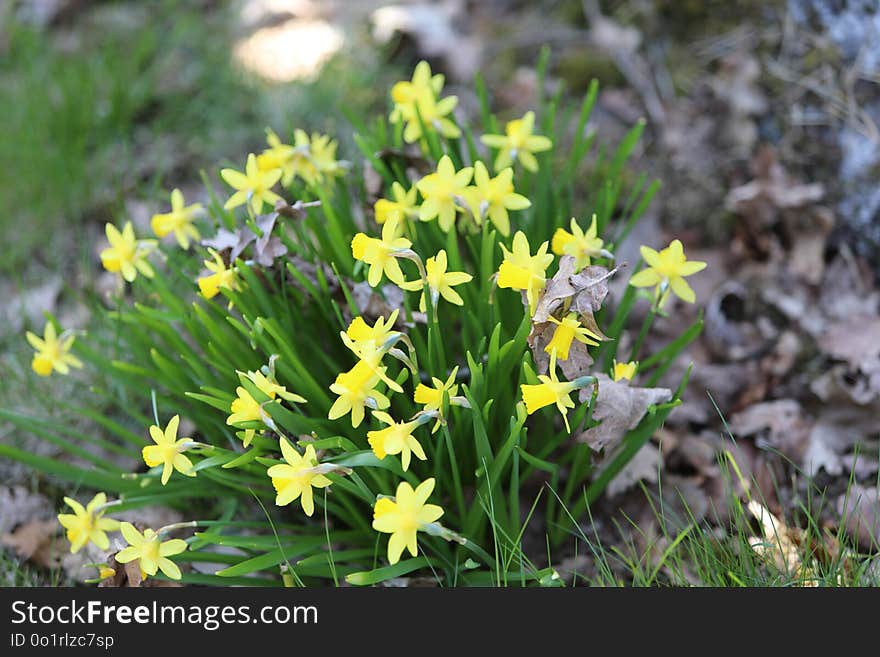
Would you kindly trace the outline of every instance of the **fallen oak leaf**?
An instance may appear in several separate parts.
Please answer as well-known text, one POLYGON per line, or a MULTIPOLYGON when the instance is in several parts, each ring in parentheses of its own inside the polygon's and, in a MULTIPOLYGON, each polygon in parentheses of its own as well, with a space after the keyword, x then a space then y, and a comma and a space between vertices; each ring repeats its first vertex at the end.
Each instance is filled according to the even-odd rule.
MULTIPOLYGON (((587 443, 594 451, 599 452, 605 449, 612 449, 619 444, 627 432, 637 427, 651 406, 669 402, 672 398, 671 390, 664 388, 646 388, 632 386, 614 381, 605 374, 599 373, 597 377, 598 381, 598 392, 592 415, 592 419, 600 421, 599 425, 590 428, 577 435, 576 440, 587 443)), ((582 403, 587 403, 592 395, 592 387, 580 390, 579 398, 582 403)))
POLYGON ((252 260, 263 267, 271 267, 275 259, 286 254, 287 249, 278 237, 273 234, 279 217, 301 220, 306 217, 307 208, 320 206, 320 201, 304 202, 300 200, 291 205, 283 201, 277 201, 273 212, 257 216, 254 222, 257 231, 245 226, 233 231, 223 228, 219 229, 215 236, 202 240, 202 245, 213 248, 219 253, 224 254, 227 266, 238 259, 248 246, 253 245, 252 260))
POLYGON ((766 225, 772 224, 778 209, 800 208, 823 199, 825 192, 824 187, 821 183, 804 184, 800 183, 790 176, 778 160, 774 147, 767 146, 759 150, 751 164, 755 177, 752 181, 731 190, 725 199, 725 206, 728 210, 750 218, 754 216, 766 225))
POLYGON ((14 531, 0 536, 0 544, 10 548, 16 552, 19 556, 29 560, 40 566, 51 569, 60 567, 65 550, 62 540, 58 536, 59 523, 54 519, 48 520, 35 520, 22 524, 14 531))
MULTIPOLYGON (((532 319, 532 328, 528 340, 539 373, 547 373, 549 366, 549 356, 545 350, 557 326, 548 320, 560 309, 577 313, 580 324, 603 340, 608 339, 598 326, 593 313, 600 309, 608 292, 607 281, 618 269, 609 270, 600 266, 590 266, 575 274, 576 259, 571 256, 563 256, 560 260, 558 271, 548 283, 539 297, 532 319)), ((573 341, 567 359, 557 361, 564 375, 570 380, 586 375, 594 361, 586 345, 578 341, 573 341)))
POLYGON ((201 244, 206 247, 212 248, 222 255, 226 252, 229 252, 225 259, 227 265, 235 259, 244 249, 247 245, 246 243, 239 248, 239 244, 241 237, 238 231, 231 231, 225 228, 220 228, 216 234, 210 238, 202 239, 201 244))
POLYGON ((560 259, 557 273, 548 281, 539 296, 531 319, 533 324, 545 323, 563 305, 563 301, 572 297, 576 291, 569 278, 574 274, 576 262, 575 258, 571 256, 564 256, 560 259))
POLYGON ((631 488, 641 481, 657 482, 659 470, 662 465, 662 457, 656 446, 649 442, 643 446, 609 483, 605 491, 606 495, 610 498, 631 488))
POLYGON ((104 579, 98 584, 98 587, 106 588, 125 587, 139 588, 142 585, 143 579, 139 561, 135 560, 122 564, 116 561, 116 554, 113 554, 109 564, 115 573, 112 576, 104 579))
POLYGON ((846 361, 853 370, 861 369, 870 362, 880 360, 880 316, 861 315, 848 317, 837 321, 826 327, 825 331, 818 337, 817 344, 823 351, 834 359, 846 361))
MULTIPOLYGON (((589 318, 601 308, 608 291, 607 280, 617 272, 623 264, 611 270, 597 265, 589 266, 575 274, 576 259, 571 256, 564 256, 560 259, 558 272, 552 277, 539 297, 531 321, 536 324, 545 322, 569 301, 568 309, 589 318)), ((595 326, 594 319, 591 324, 595 326)))
POLYGON ((253 243, 252 256, 253 261, 265 267, 269 267, 274 263, 275 252, 278 256, 286 254, 287 250, 277 237, 273 237, 272 233, 279 215, 278 211, 266 214, 257 216, 254 222, 257 232, 247 226, 240 228, 237 232, 239 239, 237 244, 230 254, 230 262, 235 261, 249 245, 253 243))
POLYGON ((284 256, 287 252, 287 248, 282 242, 280 238, 272 235, 277 220, 280 215, 277 211, 264 215, 258 216, 255 223, 261 234, 261 235, 254 240, 254 245, 252 250, 253 260, 258 264, 264 267, 271 267, 277 257, 284 256))
POLYGON ((587 267, 571 277, 570 281, 576 291, 571 304, 571 309, 580 314, 592 318, 592 314, 599 311, 608 293, 607 281, 621 269, 626 267, 626 263, 622 263, 610 270, 604 267, 595 265, 587 267))
POLYGON ((758 446, 763 442, 779 450, 790 458, 799 461, 805 452, 812 424, 804 418, 804 413, 800 403, 793 399, 781 399, 772 401, 756 403, 731 416, 729 426, 733 435, 739 437, 755 436, 758 446))

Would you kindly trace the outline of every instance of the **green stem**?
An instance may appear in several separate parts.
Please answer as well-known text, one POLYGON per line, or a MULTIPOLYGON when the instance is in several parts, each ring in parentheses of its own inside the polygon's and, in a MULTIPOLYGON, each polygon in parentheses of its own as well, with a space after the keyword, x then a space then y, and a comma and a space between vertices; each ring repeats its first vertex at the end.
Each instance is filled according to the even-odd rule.
POLYGON ((656 316, 656 311, 653 307, 644 320, 637 338, 630 352, 629 361, 635 361, 642 346, 652 325, 653 321, 656 316))
POLYGON ((456 502, 458 509, 460 521, 463 521, 466 515, 466 509, 463 494, 462 484, 451 436, 447 426, 443 425, 442 429, 450 461, 454 486, 456 502))

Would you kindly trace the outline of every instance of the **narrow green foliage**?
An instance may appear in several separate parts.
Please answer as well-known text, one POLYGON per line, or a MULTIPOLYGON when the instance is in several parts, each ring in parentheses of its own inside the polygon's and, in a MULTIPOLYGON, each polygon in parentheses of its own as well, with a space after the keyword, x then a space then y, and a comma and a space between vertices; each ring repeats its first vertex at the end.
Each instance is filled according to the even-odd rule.
MULTIPOLYGON (((204 178, 212 194, 203 226, 229 231, 186 253, 168 240, 160 248, 163 258, 140 254, 151 247, 132 238, 132 249, 111 244, 101 256, 107 269, 136 275, 120 291, 114 311, 100 310, 107 330, 77 338, 72 350, 102 383, 69 410, 95 423, 94 436, 55 421, 0 410, 0 418, 57 446, 63 458, 50 459, 0 444, 0 453, 56 478, 118 497, 106 512, 164 503, 198 519, 178 562, 207 561, 224 565, 214 576, 183 572, 183 583, 272 585, 377 584, 392 578, 426 575, 442 585, 565 586, 545 560, 544 547, 557 548, 567 539, 563 525, 581 519, 615 476, 660 427, 685 390, 686 375, 669 403, 652 407, 597 469, 592 448, 575 437, 595 425, 598 375, 608 373, 639 296, 632 287, 595 316, 609 340, 598 346, 564 338, 572 323, 583 337, 589 317, 569 311, 573 294, 552 307, 552 323, 537 320, 536 309, 563 256, 610 270, 615 265, 613 251, 644 214, 659 185, 643 176, 631 180, 628 167, 645 125, 641 120, 609 156, 592 152, 596 136, 586 129, 599 92, 592 82, 580 104, 570 104, 562 88, 550 97, 543 88, 550 53, 544 50, 538 66, 540 101, 534 112, 502 123, 494 116, 488 88, 476 78, 482 126, 459 125, 426 64, 394 88, 391 121, 356 118, 355 143, 382 198, 367 198, 362 174, 337 157, 335 141, 317 134, 282 135, 241 166, 204 178), (568 231, 572 215, 585 232, 596 216, 596 236, 569 236, 578 248, 565 252, 557 229, 568 231), (562 375, 570 350, 581 349, 579 375, 562 375), (116 464, 110 455, 142 463, 133 473, 116 464), (528 544, 536 526, 549 545, 528 544), (87 461, 91 467, 73 466, 69 457, 87 461)), ((643 357, 638 384, 655 385, 703 326, 700 319, 661 350, 643 357)), ((634 346, 638 354, 665 299, 659 296, 634 346)), ((675 550, 689 539, 683 531, 668 548, 675 550)))

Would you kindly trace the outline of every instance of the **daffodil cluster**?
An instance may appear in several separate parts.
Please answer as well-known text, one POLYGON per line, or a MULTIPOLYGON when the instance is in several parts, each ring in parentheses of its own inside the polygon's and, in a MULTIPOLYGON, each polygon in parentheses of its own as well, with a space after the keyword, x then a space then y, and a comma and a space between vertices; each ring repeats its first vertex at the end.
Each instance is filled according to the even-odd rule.
POLYGON ((334 420, 350 414, 352 427, 357 428, 363 422, 366 408, 377 410, 387 409, 390 405, 390 400, 382 391, 385 387, 394 392, 403 392, 402 386, 388 376, 388 367, 383 364, 383 359, 405 335, 393 329, 398 317, 398 312, 394 311, 387 320, 381 317, 377 319, 374 325, 370 326, 360 317, 354 319, 345 331, 340 333, 343 342, 358 360, 348 371, 340 373, 329 389, 338 396, 328 413, 328 418, 334 420))
POLYGON ((235 389, 236 397, 231 403, 229 415, 226 420, 226 424, 245 428, 239 434, 245 447, 249 446, 257 431, 256 425, 263 425, 274 429, 274 424, 269 413, 264 410, 266 405, 281 400, 293 403, 306 403, 306 399, 294 393, 288 391, 286 387, 277 383, 274 371, 274 359, 270 359, 269 364, 259 371, 236 372, 242 384, 235 389), (265 401, 255 400, 254 393, 266 397, 265 401), (254 388, 253 393, 244 387, 245 383, 254 388))
MULTIPOLYGON (((131 405, 139 430, 121 429, 140 459, 136 473, 102 472, 94 481, 118 483, 118 501, 101 492, 84 506, 70 496, 63 499, 72 512, 57 516, 75 553, 90 544, 107 554, 98 579, 113 577, 121 564, 136 564, 142 577, 186 578, 173 557, 192 549, 181 561, 217 555, 200 550, 211 542, 243 551, 242 560, 217 577, 281 567, 287 584, 302 572, 337 578, 333 550, 375 563, 375 532, 388 536, 383 555, 392 566, 407 553, 416 559, 391 571, 407 573, 423 565, 426 536, 456 542, 492 568, 494 561, 478 544, 504 522, 504 541, 521 533, 517 485, 541 472, 580 467, 568 450, 596 421, 589 417, 602 385, 624 393, 650 382, 655 359, 638 361, 647 324, 624 361, 618 350, 623 322, 613 330, 603 307, 609 278, 627 270, 616 259, 622 232, 612 230, 618 189, 609 184, 594 213, 571 217, 574 169, 559 176, 553 122, 542 108, 506 122, 502 135, 493 117, 480 136, 455 120, 456 96, 443 96, 444 78, 421 61, 410 79, 396 83, 391 91, 393 148, 357 139, 377 184, 339 178, 350 166, 338 158, 335 139, 298 129, 287 137, 267 129, 265 149, 248 154, 242 166, 219 169, 228 196, 213 198, 175 189, 149 223, 156 239, 139 238, 131 221, 107 225, 101 264, 120 278, 119 294, 135 298, 124 326, 141 337, 155 332, 155 345, 132 350, 133 365, 93 350, 50 318, 41 337, 28 331, 33 370, 42 377, 97 363, 132 376, 124 395, 143 389, 147 398, 131 405), (134 511, 158 495, 214 517, 156 528, 106 517, 114 506, 134 511), (274 536, 256 536, 250 517, 236 536, 223 523, 254 506, 256 497, 274 536), (183 541, 174 532, 205 524, 209 529, 183 541), (348 187, 369 188, 368 196, 351 200, 348 187), (307 550, 326 550, 327 559, 314 560, 307 550), (175 273, 183 284, 168 284, 175 273)), ((676 297, 693 304, 696 295, 685 279, 707 266, 687 258, 680 240, 659 251, 642 246, 643 264, 629 280, 628 300, 651 296, 651 322, 676 297)), ((437 540, 426 553, 453 549, 437 540)), ((121 423, 101 418, 110 431, 121 423)))
POLYGON ((516 192, 513 181, 513 169, 509 167, 501 170, 493 177, 484 163, 478 160, 474 165, 457 169, 449 156, 445 155, 440 158, 435 171, 420 178, 407 190, 399 183, 392 184, 391 199, 380 199, 374 206, 375 219, 381 226, 391 218, 397 219, 400 231, 417 222, 436 222, 444 233, 448 233, 455 228, 460 218, 478 228, 488 221, 504 236, 509 236, 511 227, 510 211, 525 210, 532 206, 529 199, 516 192), (423 199, 418 204, 417 194, 423 199))
POLYGON ((416 142, 424 136, 424 130, 435 131, 448 138, 458 138, 462 132, 450 117, 459 100, 454 96, 440 98, 444 83, 444 76, 440 74, 433 74, 428 63, 423 61, 417 65, 411 81, 402 81, 395 84, 391 91, 394 108, 390 116, 391 123, 403 123, 404 127, 403 138, 408 142, 416 142))
MULTIPOLYGON (((99 550, 107 552, 112 544, 107 532, 119 532, 128 545, 114 554, 115 561, 121 565, 134 561, 138 562, 141 580, 156 575, 159 570, 169 579, 178 580, 183 576, 179 567, 169 558, 186 550, 188 546, 186 541, 179 539, 162 540, 164 534, 192 523, 169 525, 155 531, 149 527, 140 532, 133 524, 116 520, 105 516, 106 511, 119 504, 119 500, 108 502, 106 494, 102 492, 97 494, 85 507, 75 499, 64 497, 65 504, 73 510, 72 514, 59 514, 57 518, 61 526, 65 528, 71 553, 77 553, 91 542, 99 550)), ((98 581, 112 577, 116 571, 110 566, 100 565, 98 581)))

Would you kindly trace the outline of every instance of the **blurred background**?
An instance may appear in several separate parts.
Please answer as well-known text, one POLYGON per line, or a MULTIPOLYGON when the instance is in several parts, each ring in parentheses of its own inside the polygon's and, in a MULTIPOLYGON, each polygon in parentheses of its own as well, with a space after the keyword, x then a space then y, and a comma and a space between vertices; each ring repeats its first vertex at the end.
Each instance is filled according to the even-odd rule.
MULTIPOLYGON (((880 246, 880 136, 880 13, 872 0, 721 0, 448 0, 422 3, 369 0, 197 0, 185 1, 3 0, 0 9, 0 271, 0 407, 33 411, 44 406, 53 417, 90 426, 46 402, 80 392, 83 381, 34 381, 24 329, 42 330, 44 312, 54 312, 64 326, 88 328, 90 298, 106 298, 116 281, 98 266, 104 223, 131 219, 142 234, 174 186, 196 201, 221 165, 241 168, 247 153, 263 147, 265 127, 289 136, 294 128, 326 131, 340 140, 340 158, 360 160, 351 140, 352 123, 388 111, 388 88, 423 58, 447 76, 447 93, 459 95, 461 116, 479 114, 472 78, 481 72, 500 118, 511 118, 536 105, 536 65, 542 49, 549 46, 548 91, 560 91, 574 109, 594 77, 602 88, 590 125, 600 147, 614 144, 642 116, 648 121, 633 175, 645 172, 664 184, 631 244, 619 246, 632 262, 640 242, 660 248, 672 237, 682 238, 691 258, 710 262, 706 275, 693 282, 706 313, 704 337, 685 357, 697 363, 688 403, 672 415, 666 437, 640 460, 608 503, 625 507, 632 482, 656 477, 658 458, 690 506, 709 515, 720 486, 713 458, 729 426, 737 436, 745 475, 766 478, 769 507, 778 513, 795 508, 806 490, 798 477, 809 474, 830 495, 825 521, 833 523, 847 502, 837 500, 852 470, 878 508, 876 480, 880 379, 880 314, 877 281, 880 246)), ((35 489, 26 470, 0 462, 0 502, 35 489)), ((0 425, 0 438, 51 453, 51 448, 0 425)), ((666 322, 668 336, 693 320, 698 309, 688 308, 666 322)), ((16 525, 7 513, 0 534, 16 525)), ((9 569, 9 583, 27 575, 9 569)))

